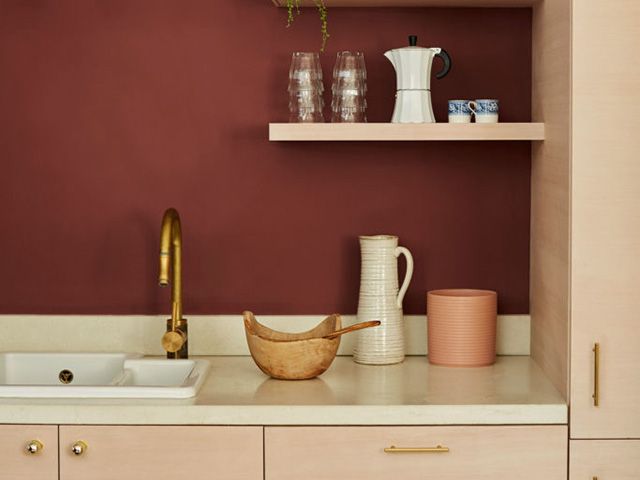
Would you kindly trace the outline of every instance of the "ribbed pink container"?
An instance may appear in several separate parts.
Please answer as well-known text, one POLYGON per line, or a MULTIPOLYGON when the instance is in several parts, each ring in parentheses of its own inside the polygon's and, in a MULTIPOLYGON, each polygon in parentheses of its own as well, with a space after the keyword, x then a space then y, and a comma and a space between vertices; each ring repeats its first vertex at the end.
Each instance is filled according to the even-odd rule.
POLYGON ((497 292, 486 290, 454 289, 429 291, 427 295, 428 343, 428 356, 430 363, 443 366, 474 367, 491 365, 495 362, 496 346, 497 292))

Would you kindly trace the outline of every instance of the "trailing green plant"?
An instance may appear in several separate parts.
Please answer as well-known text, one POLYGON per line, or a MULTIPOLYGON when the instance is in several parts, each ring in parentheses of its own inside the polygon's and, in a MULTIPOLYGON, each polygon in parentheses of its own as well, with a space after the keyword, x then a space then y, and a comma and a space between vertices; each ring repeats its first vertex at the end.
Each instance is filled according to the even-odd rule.
MULTIPOLYGON (((313 0, 318 12, 321 24, 321 34, 322 42, 320 51, 323 52, 326 46, 327 41, 330 36, 328 29, 328 11, 324 3, 324 0, 313 0)), ((295 16, 301 14, 300 7, 301 0, 286 0, 287 12, 287 27, 291 26, 295 20, 295 16)))

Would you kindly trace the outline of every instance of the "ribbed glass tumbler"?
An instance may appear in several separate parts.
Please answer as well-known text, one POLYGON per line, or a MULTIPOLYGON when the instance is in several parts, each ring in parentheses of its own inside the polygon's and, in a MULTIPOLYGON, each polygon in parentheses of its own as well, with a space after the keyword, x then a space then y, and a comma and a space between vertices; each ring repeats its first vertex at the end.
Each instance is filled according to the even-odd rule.
POLYGON ((289 76, 289 121, 293 123, 315 123, 324 122, 323 110, 325 105, 323 97, 324 89, 322 71, 318 53, 312 52, 293 52, 289 76))
POLYGON ((367 87, 366 82, 367 76, 364 55, 360 52, 343 51, 338 53, 333 73, 332 94, 332 122, 347 123, 366 122, 366 110, 367 106, 366 97, 367 87))

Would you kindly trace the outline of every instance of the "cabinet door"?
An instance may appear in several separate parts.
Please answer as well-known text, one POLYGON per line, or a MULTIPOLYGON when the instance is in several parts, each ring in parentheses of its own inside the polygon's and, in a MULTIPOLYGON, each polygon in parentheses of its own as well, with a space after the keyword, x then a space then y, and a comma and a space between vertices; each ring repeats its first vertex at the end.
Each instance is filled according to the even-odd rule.
POLYGON ((58 480, 58 426, 28 425, 0 425, 0 480, 58 480), (26 448, 32 443, 32 454, 26 448))
POLYGON ((216 478, 228 480, 259 480, 263 478, 262 427, 149 426, 60 426, 60 480, 138 480, 143 479, 166 480, 186 479, 193 480, 210 480, 216 478), (78 450, 73 452, 74 444, 78 450))
POLYGON ((570 480, 638 480, 640 473, 640 441, 632 440, 575 440, 570 442, 570 480))
POLYGON ((325 480, 347 479, 352 480, 423 480, 428 479, 451 480, 486 480, 507 479, 530 480, 567 480, 567 428, 563 426, 520 426, 468 427, 265 427, 265 480, 298 480, 302 479, 325 480), (393 446, 401 450, 384 451, 393 446))
POLYGON ((629 60, 629 46, 638 44, 640 9, 639 0, 591 0, 573 2, 573 133, 572 190, 572 285, 571 370, 571 438, 640 438, 640 173, 640 115, 631 112, 640 102, 640 62, 629 60), (600 343, 599 406, 595 406, 592 396, 596 387, 593 346, 600 343))

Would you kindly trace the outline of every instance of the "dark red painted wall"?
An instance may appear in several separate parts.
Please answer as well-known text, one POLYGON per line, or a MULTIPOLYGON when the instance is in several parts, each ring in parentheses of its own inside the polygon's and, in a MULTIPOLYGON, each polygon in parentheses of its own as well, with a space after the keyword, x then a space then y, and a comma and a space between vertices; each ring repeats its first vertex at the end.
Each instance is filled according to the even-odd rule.
MULTIPOLYGON (((3 209, 0 240, 0 313, 168 313, 168 291, 157 288, 157 250, 161 215, 166 206, 175 206, 183 214, 185 313, 237 313, 248 307, 260 314, 356 312, 359 268, 358 234, 395 233, 414 254, 417 266, 404 311, 423 313, 426 289, 461 286, 497 289, 503 313, 528 313, 528 280, 530 145, 526 143, 268 143, 267 122, 286 119, 286 79, 290 52, 319 47, 319 28, 315 11, 307 10, 288 31, 284 26, 286 11, 272 7, 270 0, 0 0, 0 196, 3 209)), ((386 49, 405 45, 406 34, 418 34, 422 45, 446 47, 454 62, 450 76, 432 85, 437 118, 445 119, 447 98, 499 97, 504 121, 527 121, 530 117, 530 14, 528 10, 383 9, 331 10, 331 39, 323 61, 328 75, 337 49, 364 50, 369 67, 370 121, 389 120, 394 98, 394 72, 382 54, 386 49)))

